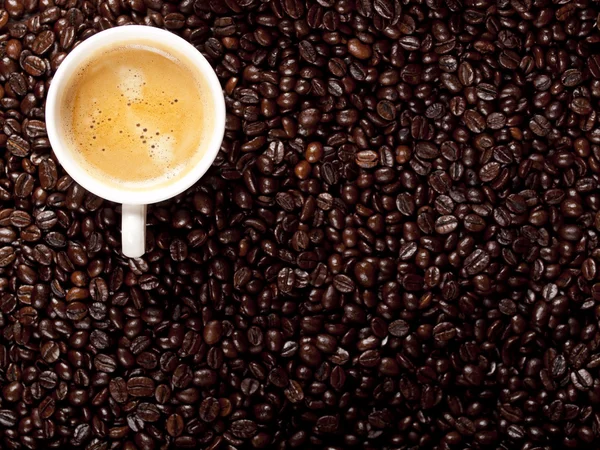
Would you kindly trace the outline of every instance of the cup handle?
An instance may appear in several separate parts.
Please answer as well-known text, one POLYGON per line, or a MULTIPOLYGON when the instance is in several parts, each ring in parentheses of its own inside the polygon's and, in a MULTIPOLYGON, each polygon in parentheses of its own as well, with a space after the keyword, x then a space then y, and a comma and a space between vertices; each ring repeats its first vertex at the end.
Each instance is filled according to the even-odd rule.
POLYGON ((145 253, 146 229, 146 219, 147 205, 142 205, 122 204, 122 252, 125 257, 136 258, 141 257, 145 253))

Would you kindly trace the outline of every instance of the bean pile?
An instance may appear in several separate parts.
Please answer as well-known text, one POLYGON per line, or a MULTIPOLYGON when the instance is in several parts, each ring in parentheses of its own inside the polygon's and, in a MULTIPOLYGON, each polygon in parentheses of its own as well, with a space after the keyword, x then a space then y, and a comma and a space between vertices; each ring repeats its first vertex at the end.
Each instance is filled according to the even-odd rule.
POLYGON ((5 449, 350 449, 597 449, 600 445, 600 108, 600 5, 592 0, 117 0, 0 0, 0 425, 0 448, 5 449), (213 169, 188 192, 150 208, 146 256, 129 260, 120 253, 119 207, 86 192, 64 172, 52 155, 44 125, 44 100, 52 75, 70 49, 102 29, 134 23, 166 28, 192 42, 212 63, 227 95, 227 132, 213 169))

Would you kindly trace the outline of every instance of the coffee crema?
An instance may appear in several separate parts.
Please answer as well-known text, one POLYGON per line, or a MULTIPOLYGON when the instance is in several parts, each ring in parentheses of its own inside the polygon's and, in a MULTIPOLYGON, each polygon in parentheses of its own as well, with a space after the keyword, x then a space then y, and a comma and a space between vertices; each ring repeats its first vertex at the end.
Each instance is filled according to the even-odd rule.
POLYGON ((97 55, 73 76, 62 105, 63 127, 72 151, 91 175, 122 187, 145 189, 158 187, 184 175, 196 164, 205 152, 214 110, 207 81, 196 75, 185 61, 154 46, 136 44, 114 48, 97 55))

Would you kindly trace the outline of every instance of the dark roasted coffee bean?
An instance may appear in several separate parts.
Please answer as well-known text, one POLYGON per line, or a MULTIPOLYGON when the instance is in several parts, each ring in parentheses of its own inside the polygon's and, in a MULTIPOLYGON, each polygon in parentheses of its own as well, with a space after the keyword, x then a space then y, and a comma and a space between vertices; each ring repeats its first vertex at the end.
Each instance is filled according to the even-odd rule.
POLYGON ((423 159, 433 159, 437 158, 440 154, 440 150, 433 143, 424 141, 416 144, 415 149, 415 154, 423 159))
POLYGON ((117 368, 117 362, 112 356, 103 354, 98 354, 94 359, 94 365, 96 369, 100 372, 110 373, 114 372, 117 368))
POLYGON ((348 293, 352 292, 355 288, 354 283, 351 278, 345 275, 335 275, 333 282, 334 287, 339 291, 343 293, 348 293))
POLYGON ((283 11, 292 19, 298 19, 303 16, 304 12, 304 7, 303 3, 299 0, 283 0, 281 1, 283 11))
POLYGON ((486 127, 486 123, 484 118, 477 111, 473 110, 467 110, 464 114, 464 118, 465 124, 469 130, 470 130, 474 133, 482 133, 486 127))
POLYGON ((29 55, 23 59, 22 64, 23 70, 34 77, 38 77, 44 74, 47 70, 47 63, 41 58, 37 56, 33 55, 29 55))
POLYGON ((582 74, 580 70, 576 69, 568 69, 562 74, 561 81, 564 86, 570 87, 574 87, 582 82, 582 74))
POLYGON ((16 156, 20 157, 24 157, 28 155, 30 151, 30 144, 24 139, 18 136, 14 135, 10 136, 6 142, 6 147, 9 152, 16 156))
POLYGON ((8 409, 3 409, 1 410, 0 411, 0 423, 3 427, 8 428, 14 427, 17 423, 18 417, 16 413, 15 412, 8 409))
POLYGON ((208 423, 212 422, 218 418, 220 411, 220 407, 219 403, 217 399, 213 397, 206 397, 202 402, 200 406, 199 415, 200 419, 208 423))
POLYGON ((123 378, 113 378, 110 382, 109 390, 111 397, 118 403, 125 403, 128 397, 127 384, 123 378))
POLYGON ((550 124, 546 117, 539 115, 534 115, 529 125, 529 127, 534 134, 544 137, 550 132, 550 124))
POLYGON ((449 322, 443 322, 436 325, 433 329, 433 335, 436 340, 444 342, 444 341, 448 341, 452 339, 456 336, 456 328, 449 322))
POLYGON ((39 55, 46 53, 50 49, 53 44, 55 39, 55 34, 51 31, 48 30, 40 32, 36 37, 32 44, 32 48, 33 52, 39 55))
POLYGON ((377 105, 377 112, 382 119, 386 120, 391 121, 395 119, 396 113, 395 107, 392 102, 385 100, 381 100, 377 105))
POLYGON ((0 248, 0 267, 5 267, 9 265, 15 261, 17 255, 15 252, 14 248, 9 246, 4 247, 0 248))
POLYGON ((435 229, 437 233, 442 234, 448 234, 454 231, 458 226, 458 221, 455 216, 449 215, 445 215, 438 218, 435 223, 435 229))
POLYGON ((154 393, 154 381, 147 377, 131 377, 127 382, 127 393, 134 397, 151 397, 154 393))
POLYGON ((253 436, 257 429, 256 423, 251 420, 243 419, 235 421, 231 425, 231 431, 233 435, 239 438, 247 439, 253 436))
POLYGON ((178 414, 172 414, 167 418, 166 425, 166 430, 169 435, 173 437, 180 436, 183 432, 184 426, 184 422, 182 417, 178 414))
POLYGON ((586 369, 581 369, 571 373, 571 378, 573 385, 576 389, 581 391, 585 391, 590 389, 593 383, 593 379, 590 374, 586 369))
POLYGON ((151 422, 151 423, 159 421, 161 417, 161 413, 158 407, 151 403, 140 403, 137 408, 136 415, 145 422, 151 422))

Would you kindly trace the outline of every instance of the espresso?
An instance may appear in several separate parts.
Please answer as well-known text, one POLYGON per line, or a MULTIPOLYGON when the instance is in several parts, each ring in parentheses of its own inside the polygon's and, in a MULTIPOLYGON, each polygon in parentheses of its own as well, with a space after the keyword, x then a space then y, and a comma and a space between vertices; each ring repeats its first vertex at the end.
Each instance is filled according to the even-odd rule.
POLYGON ((71 78, 70 87, 62 105, 65 133, 70 143, 72 151, 91 175, 121 186, 144 189, 156 187, 182 176, 197 163, 204 153, 211 127, 213 110, 207 82, 197 75, 183 59, 154 47, 143 45, 130 45, 109 50, 96 56, 71 78))

